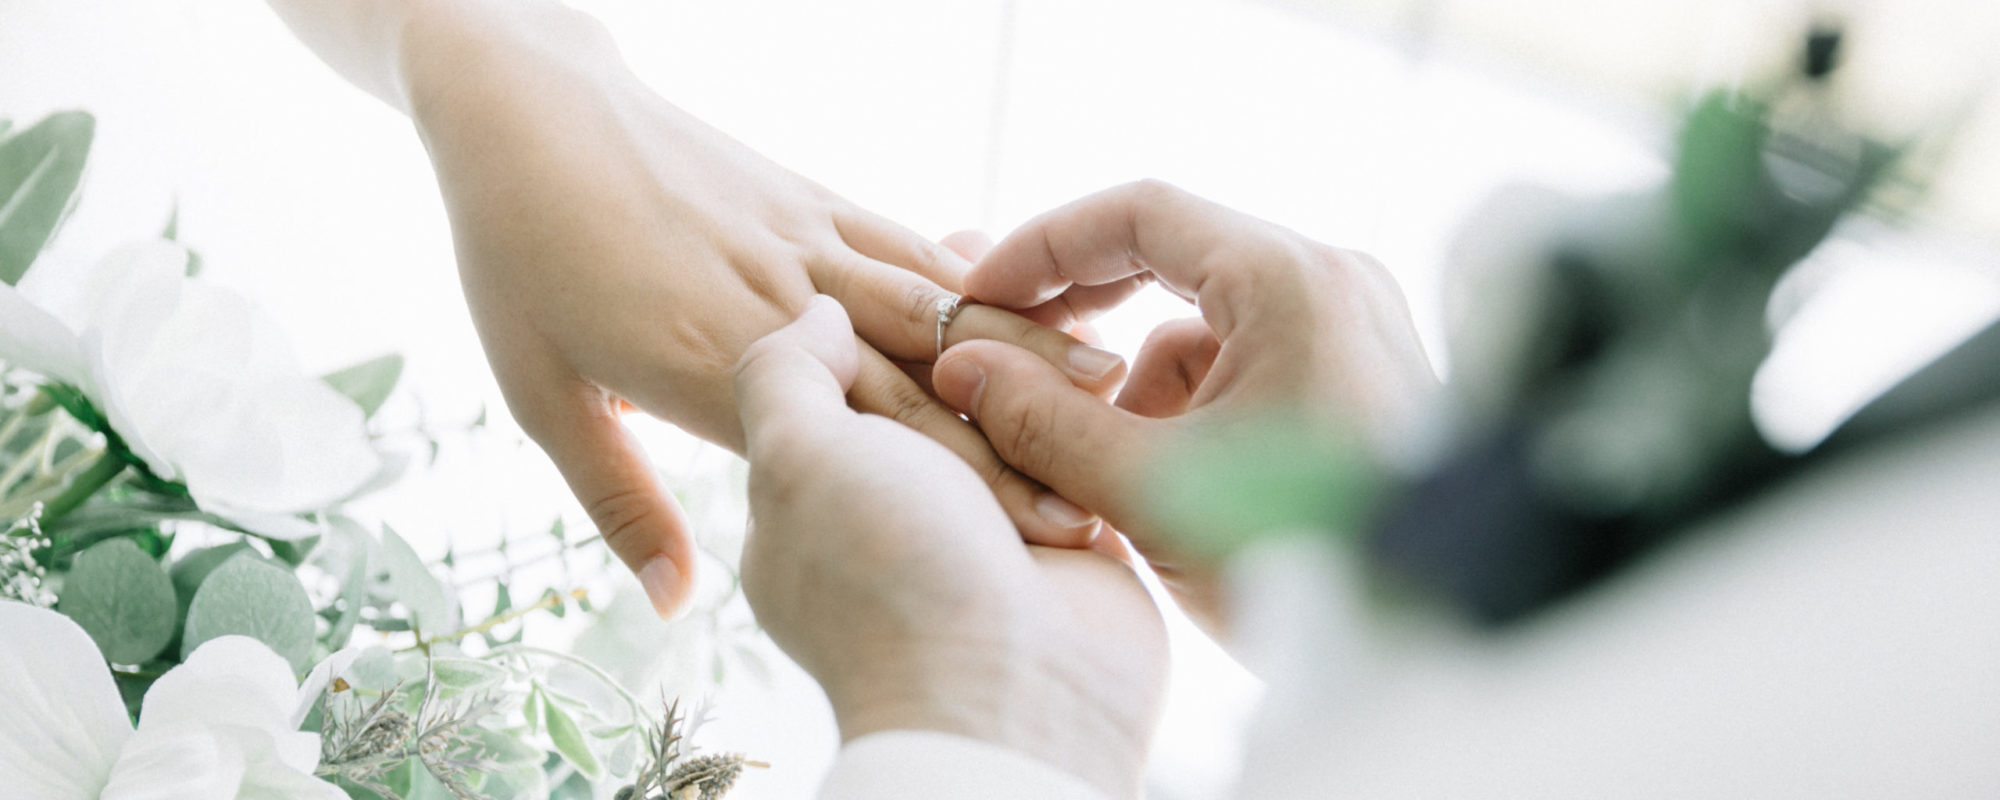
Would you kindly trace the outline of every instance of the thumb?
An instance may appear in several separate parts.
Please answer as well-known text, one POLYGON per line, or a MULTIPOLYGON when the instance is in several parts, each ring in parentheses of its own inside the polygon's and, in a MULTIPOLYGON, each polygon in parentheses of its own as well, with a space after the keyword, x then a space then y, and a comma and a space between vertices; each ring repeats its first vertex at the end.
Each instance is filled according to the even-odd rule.
POLYGON ((1143 479, 1146 445, 1162 435, 1161 423, 1110 406, 1092 394, 1075 386, 1063 372, 1030 351, 997 341, 977 340, 951 347, 936 363, 932 376, 935 391, 946 404, 974 419, 1003 461, 1066 498, 1095 512, 1121 530, 1138 517, 1134 491, 1143 479))
POLYGON ((842 421, 853 418, 844 395, 853 384, 860 367, 854 331, 843 308, 831 296, 815 295, 797 320, 751 344, 735 367, 735 397, 750 460, 753 465, 766 461, 759 454, 785 449, 778 441, 795 441, 816 431, 840 430, 842 421))
POLYGON ((594 523, 606 545, 635 573, 660 617, 671 620, 685 611, 692 594, 696 563, 689 521, 674 497, 665 491, 642 449, 619 420, 615 400, 590 386, 594 399, 582 396, 563 409, 552 409, 555 424, 536 426, 545 433, 536 437, 594 523))

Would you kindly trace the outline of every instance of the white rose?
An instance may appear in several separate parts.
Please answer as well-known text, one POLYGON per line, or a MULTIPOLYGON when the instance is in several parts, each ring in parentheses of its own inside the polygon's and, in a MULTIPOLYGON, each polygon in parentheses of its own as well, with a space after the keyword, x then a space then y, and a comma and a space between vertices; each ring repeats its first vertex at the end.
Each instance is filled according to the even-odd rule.
POLYGON ((6 600, 0 603, 0 709, 0 776, 0 800, 259 800, 268 799, 345 800, 346 793, 313 775, 320 756, 319 736, 298 729, 332 673, 354 658, 346 650, 316 668, 301 687, 285 660, 259 641, 243 636, 223 636, 202 644, 184 663, 168 671, 147 691, 136 732, 129 722, 112 677, 95 644, 79 626, 58 612, 6 600))
POLYGON ((301 369, 282 330, 269 315, 232 291, 184 276, 188 251, 169 240, 148 240, 120 247, 93 265, 81 268, 44 258, 31 267, 16 288, 0 284, 0 359, 78 387, 94 402, 129 448, 163 479, 182 481, 202 508, 225 515, 283 515, 319 509, 348 497, 382 469, 381 458, 368 441, 363 412, 354 402, 301 369))

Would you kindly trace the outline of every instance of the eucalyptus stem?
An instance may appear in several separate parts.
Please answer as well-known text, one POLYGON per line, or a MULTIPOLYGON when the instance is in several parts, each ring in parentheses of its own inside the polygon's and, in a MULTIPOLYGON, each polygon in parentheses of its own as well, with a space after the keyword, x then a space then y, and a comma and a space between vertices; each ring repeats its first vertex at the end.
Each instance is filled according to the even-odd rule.
POLYGON ((5 443, 12 439, 31 416, 29 406, 24 404, 21 408, 17 409, 9 415, 5 423, 0 425, 0 448, 4 448, 5 443))
POLYGON ((41 461, 40 451, 46 451, 59 432, 60 425, 51 424, 38 441, 22 452, 21 457, 7 468, 4 473, 0 473, 0 498, 9 497, 7 490, 24 477, 31 468, 41 461))
POLYGON ((75 477, 66 489, 45 504, 41 523, 46 525, 81 506, 91 496, 125 471, 127 464, 117 453, 104 452, 86 469, 75 477))
MULTIPOLYGON (((520 618, 536 611, 552 609, 565 601, 565 595, 548 595, 532 604, 512 609, 460 630, 423 639, 407 647, 400 649, 396 652, 406 652, 420 649, 427 653, 433 645, 458 640, 468 636, 488 631, 497 626, 520 618)), ((577 590, 569 596, 582 600, 582 590, 577 590)))
MULTIPOLYGON (((104 452, 104 447, 81 449, 47 470, 41 475, 26 481, 20 486, 22 496, 41 495, 49 495, 63 484, 65 479, 77 471, 85 462, 96 458, 104 452)), ((44 496, 35 499, 49 499, 44 496)))
POLYGON ((640 702, 614 678, 597 666, 583 659, 555 650, 512 642, 493 649, 481 658, 511 655, 537 655, 565 662, 583 669, 601 682, 613 689, 628 705, 631 714, 632 724, 636 724, 647 716, 640 702))

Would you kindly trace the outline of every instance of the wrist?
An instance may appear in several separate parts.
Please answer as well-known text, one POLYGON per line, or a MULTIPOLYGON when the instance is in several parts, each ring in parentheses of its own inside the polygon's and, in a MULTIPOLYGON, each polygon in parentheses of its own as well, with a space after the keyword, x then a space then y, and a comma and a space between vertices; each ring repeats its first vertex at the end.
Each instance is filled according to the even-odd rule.
POLYGON ((478 94, 489 87, 508 93, 527 91, 533 85, 522 78, 556 79, 587 75, 603 86, 605 76, 624 74, 622 63, 610 31, 595 18, 551 0, 419 0, 410 5, 395 46, 396 78, 407 108, 420 125, 439 113, 468 105, 452 100, 468 93, 478 94))
POLYGON ((838 720, 843 742, 885 731, 936 731, 1003 747, 1037 760, 1087 782, 1114 799, 1139 796, 1152 719, 1105 705, 1091 680, 1062 659, 1045 658, 1033 647, 1014 647, 986 640, 926 648, 911 657, 872 661, 861 681, 824 681, 838 720))

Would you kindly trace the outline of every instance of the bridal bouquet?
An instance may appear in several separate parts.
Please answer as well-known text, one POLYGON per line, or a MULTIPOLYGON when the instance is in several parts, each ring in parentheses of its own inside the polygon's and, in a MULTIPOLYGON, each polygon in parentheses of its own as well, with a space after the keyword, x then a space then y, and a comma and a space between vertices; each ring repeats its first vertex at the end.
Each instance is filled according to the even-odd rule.
POLYGON ((388 455, 370 421, 398 383, 403 362, 392 354, 320 377, 303 371, 277 322, 244 297, 198 278, 202 259, 176 239, 175 225, 77 264, 43 252, 77 198, 95 123, 88 114, 65 111, 18 131, 0 119, 0 709, 0 796, 45 798, 381 798, 720 797, 751 762, 732 754, 700 754, 691 741, 706 714, 637 698, 589 660, 522 641, 523 617, 591 609, 584 593, 549 590, 517 607, 503 582, 491 613, 467 617, 456 595, 393 529, 365 524, 343 510, 350 502, 395 484, 405 460, 388 455))

